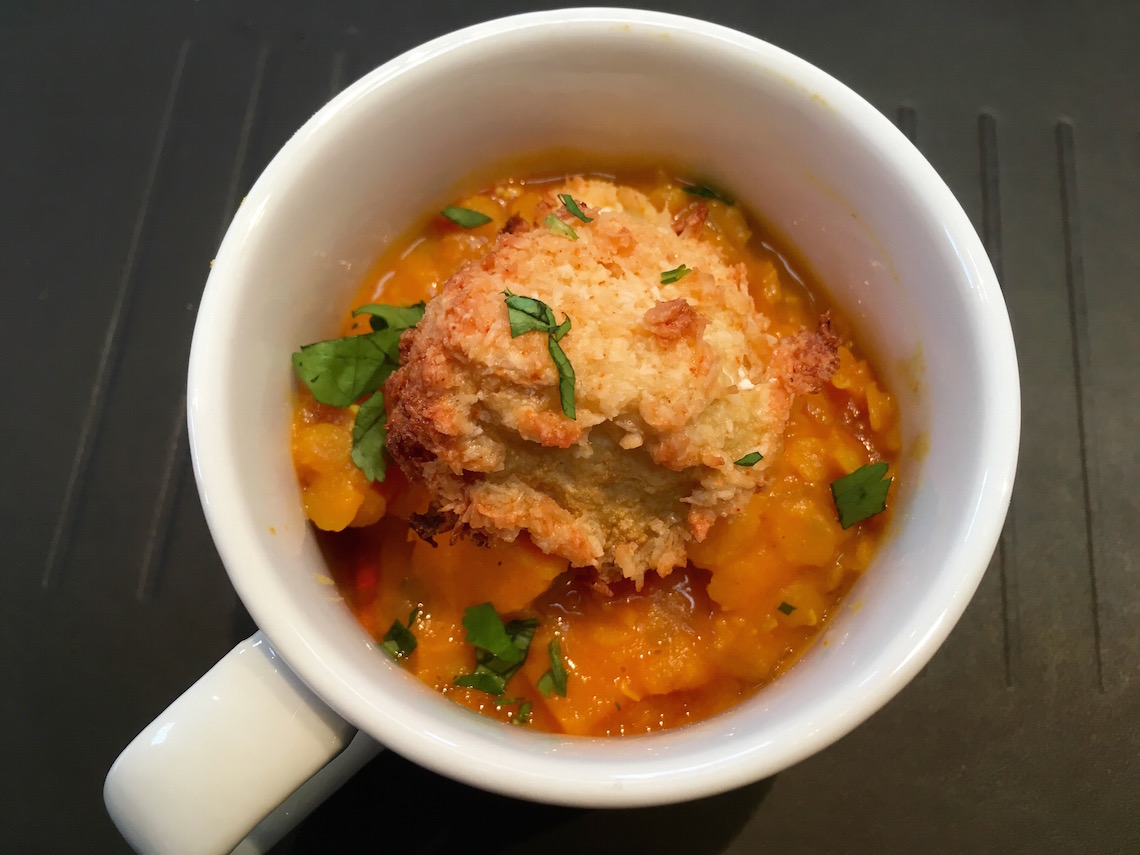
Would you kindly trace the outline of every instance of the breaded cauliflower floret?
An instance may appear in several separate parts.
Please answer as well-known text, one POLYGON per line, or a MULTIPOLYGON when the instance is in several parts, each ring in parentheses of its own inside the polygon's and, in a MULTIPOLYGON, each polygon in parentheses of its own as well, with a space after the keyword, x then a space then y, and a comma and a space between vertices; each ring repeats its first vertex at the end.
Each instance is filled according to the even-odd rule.
POLYGON ((597 567, 602 583, 626 577, 640 584, 647 569, 664 575, 686 561, 686 542, 703 539, 716 518, 737 513, 764 482, 768 465, 780 447, 793 395, 815 390, 835 370, 837 344, 824 319, 819 330, 778 341, 765 332, 768 320, 753 307, 743 265, 727 265, 713 245, 695 239, 691 222, 675 222, 638 191, 597 180, 574 179, 553 192, 536 223, 512 222, 484 258, 459 270, 428 305, 423 318, 401 341, 401 367, 387 382, 388 450, 409 477, 423 481, 433 498, 435 518, 452 520, 461 530, 510 541, 524 530, 542 550, 568 558, 574 566, 597 567), (542 301, 573 326, 560 343, 575 372, 576 419, 563 414, 547 335, 538 331, 511 338, 505 295, 507 291, 542 301), (556 192, 569 192, 593 219, 589 224, 576 219, 556 200, 556 192), (576 231, 577 241, 541 225, 550 210, 576 231), (683 264, 692 271, 675 282, 663 284, 661 274, 683 264), (749 468, 733 462, 756 451, 765 458, 749 468))

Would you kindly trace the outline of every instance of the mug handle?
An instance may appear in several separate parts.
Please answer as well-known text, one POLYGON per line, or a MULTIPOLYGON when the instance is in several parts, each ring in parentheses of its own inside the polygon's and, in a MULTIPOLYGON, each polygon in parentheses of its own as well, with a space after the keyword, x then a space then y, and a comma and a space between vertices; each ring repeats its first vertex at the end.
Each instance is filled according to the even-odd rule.
POLYGON ((108 813, 128 843, 139 853, 228 853, 240 845, 245 854, 266 850, 373 757, 381 748, 325 705, 292 672, 259 631, 233 649, 150 724, 124 750, 108 772, 103 791, 108 813))

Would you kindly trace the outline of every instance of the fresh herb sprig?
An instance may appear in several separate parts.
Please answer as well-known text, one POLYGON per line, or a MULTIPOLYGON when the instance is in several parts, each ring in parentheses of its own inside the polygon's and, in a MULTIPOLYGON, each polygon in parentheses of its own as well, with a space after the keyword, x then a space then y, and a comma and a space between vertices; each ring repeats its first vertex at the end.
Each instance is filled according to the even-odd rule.
POLYGON ((660 274, 660 280, 661 284, 671 284, 675 283, 692 271, 683 263, 675 268, 670 270, 664 271, 660 274))
POLYGON ((521 697, 499 698, 497 697, 492 700, 496 707, 512 706, 518 704, 518 708, 511 720, 512 723, 520 725, 529 723, 531 717, 533 706, 532 702, 521 697))
POLYGON ((514 620, 505 624, 489 602, 466 608, 462 623, 466 630, 466 641, 476 648, 476 667, 471 674, 457 676, 453 681, 456 686, 474 688, 495 696, 502 696, 510 678, 520 669, 525 661, 538 621, 534 619, 514 620))
POLYGON ((386 476, 387 461, 385 455, 387 434, 386 425, 386 407, 383 394, 377 390, 358 408, 353 425, 351 459, 369 480, 383 482, 386 476))
POLYGON ((556 215, 552 213, 547 215, 544 222, 547 228, 553 232, 564 236, 575 241, 579 239, 577 234, 572 227, 563 221, 556 215))
POLYGON ((707 185, 684 185, 682 189, 687 194, 704 198, 719 200, 727 205, 734 205, 734 200, 722 191, 716 189, 707 185))
POLYGON ((561 696, 565 697, 567 693, 567 681, 568 677, 561 649, 560 640, 556 637, 548 643, 548 655, 552 666, 540 677, 537 683, 537 687, 544 697, 548 698, 555 693, 561 696))
POLYGON ((592 222, 594 218, 587 216, 581 209, 579 205, 569 193, 558 194, 559 199, 570 213, 584 223, 592 222))
POLYGON ((383 395, 377 393, 399 364, 399 340, 404 331, 416 325, 423 316, 425 303, 404 307, 376 304, 362 306, 353 312, 353 316, 370 315, 371 333, 326 340, 303 346, 292 357, 295 370, 318 402, 336 407, 349 407, 366 394, 370 396, 362 402, 356 414, 352 434, 352 460, 371 481, 384 481, 387 462, 384 456, 386 440, 386 412, 383 395))
POLYGON ((417 641, 411 630, 419 614, 419 609, 415 608, 410 612, 406 627, 397 618, 383 637, 380 647, 397 660, 405 658, 411 654, 417 647, 417 641))
POLYGON ((888 491, 893 478, 884 478, 890 465, 885 461, 863 465, 851 473, 838 479, 831 484, 832 495, 842 529, 848 529, 853 525, 885 510, 888 491))
POLYGON ((508 290, 504 292, 508 313, 508 318, 512 339, 530 332, 548 333, 548 350, 558 372, 560 404, 567 418, 576 419, 576 412, 574 391, 575 381, 574 369, 559 343, 571 328, 571 321, 567 315, 561 323, 557 323, 553 310, 545 303, 537 299, 514 294, 508 290))
POLYGON ((491 222, 492 217, 477 211, 462 207, 450 206, 443 209, 440 213, 447 219, 465 229, 473 229, 491 222))

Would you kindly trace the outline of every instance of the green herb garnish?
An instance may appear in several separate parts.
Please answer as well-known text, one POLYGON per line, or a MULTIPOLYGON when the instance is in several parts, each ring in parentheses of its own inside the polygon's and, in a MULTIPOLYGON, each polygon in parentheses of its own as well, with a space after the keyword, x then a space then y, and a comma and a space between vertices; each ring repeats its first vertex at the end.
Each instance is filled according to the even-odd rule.
POLYGON ((380 646, 394 658, 398 660, 407 657, 416 649, 417 641, 410 629, 419 613, 419 609, 413 609, 408 618, 408 624, 407 628, 397 618, 384 636, 380 646))
POLYGON ((886 506, 886 499, 892 478, 884 478, 890 465, 885 461, 880 461, 875 463, 863 465, 851 473, 838 479, 831 484, 831 490, 841 526, 845 529, 884 510, 886 506))
POLYGON ((509 664, 519 663, 524 659, 529 645, 529 636, 523 644, 518 644, 508 631, 491 603, 487 602, 479 605, 466 608, 462 622, 466 630, 466 641, 509 664))
POLYGON ((337 407, 348 407, 362 396, 380 387, 398 364, 398 335, 387 329, 379 332, 322 341, 304 346, 293 354, 293 365, 318 402, 337 407))
POLYGON ((525 659, 538 622, 534 619, 514 620, 504 625, 490 602, 466 608, 462 623, 466 630, 466 641, 476 648, 476 667, 471 674, 457 676, 453 682, 458 686, 478 689, 492 695, 502 695, 509 680, 521 667, 525 659))
POLYGON ((567 673, 558 638, 554 638, 549 643, 548 650, 551 666, 540 678, 537 683, 537 687, 544 697, 549 698, 553 692, 565 698, 567 690, 567 673))
POLYGON ((553 213, 551 213, 545 218, 545 226, 553 232, 563 235, 573 240, 578 240, 578 236, 572 228, 553 213))
POLYGON ((493 695, 500 694, 505 690, 506 680, 500 676, 488 670, 484 669, 482 665, 477 665, 476 670, 471 674, 456 676, 453 681, 456 686, 475 689, 493 695))
POLYGON ((576 419, 576 412, 574 391, 575 387, 575 375, 574 370, 564 352, 558 343, 558 338, 552 333, 548 341, 548 350, 557 369, 559 378, 559 392, 561 408, 566 416, 572 419, 576 419))
POLYGON ((386 414, 382 394, 376 394, 399 364, 399 343, 402 333, 416 324, 423 316, 425 304, 403 307, 373 304, 357 308, 352 315, 369 314, 372 333, 327 340, 304 346, 292 356, 295 370, 318 402, 341 408, 350 406, 364 395, 369 395, 357 412, 353 430, 352 460, 371 481, 383 481, 386 469, 384 450, 386 438, 386 414))
POLYGON ((376 392, 362 403, 356 415, 352 432, 352 442, 351 459, 369 480, 383 482, 385 479, 387 462, 384 455, 387 434, 386 427, 386 408, 383 393, 376 392))
POLYGON ((575 373, 559 342, 571 328, 571 321, 566 315, 559 325, 552 309, 540 300, 513 294, 509 290, 504 292, 512 338, 531 332, 548 333, 548 350, 555 365, 559 379, 559 393, 562 410, 567 417, 575 420, 576 412, 574 393, 575 373))
POLYGON ((554 313, 545 303, 534 298, 516 295, 508 290, 504 292, 508 309, 508 317, 512 338, 534 331, 553 333, 558 327, 554 313))
POLYGON ((671 270, 665 271, 660 274, 660 280, 661 284, 671 284, 676 282, 692 271, 684 264, 682 264, 671 270))
POLYGON ((446 218, 465 229, 472 229, 486 224, 492 221, 492 218, 480 212, 460 207, 450 206, 443 209, 440 213, 446 218))
POLYGON ((781 602, 777 608, 781 612, 786 615, 790 615, 792 613, 796 610, 796 606, 790 604, 785 601, 781 601, 781 602))
POLYGON ((493 698, 492 702, 498 707, 510 706, 516 704, 520 704, 515 715, 511 720, 513 724, 524 724, 529 722, 533 706, 532 702, 521 697, 512 697, 508 698, 493 698))
POLYGON ((364 314, 370 315, 370 326, 375 331, 386 329, 393 329, 401 332, 416 325, 422 318, 427 305, 422 301, 413 305, 404 307, 381 304, 368 304, 355 309, 352 314, 355 317, 364 314))
POLYGON ((571 195, 566 193, 557 195, 559 199, 571 214, 583 222, 588 223, 593 221, 593 218, 588 216, 583 213, 577 202, 573 199, 571 195))
POLYGON ((734 205, 734 200, 726 194, 707 185, 686 185, 682 188, 687 194, 705 198, 716 199, 728 205, 734 205))
POLYGON ((746 467, 751 467, 763 459, 762 453, 755 451, 749 453, 734 461, 734 465, 746 467))

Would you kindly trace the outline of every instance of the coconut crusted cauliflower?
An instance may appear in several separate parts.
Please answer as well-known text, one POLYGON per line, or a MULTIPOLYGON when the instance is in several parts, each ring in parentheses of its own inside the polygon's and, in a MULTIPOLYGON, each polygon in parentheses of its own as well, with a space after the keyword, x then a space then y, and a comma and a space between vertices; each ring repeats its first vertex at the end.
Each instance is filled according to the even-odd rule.
POLYGON ((460 269, 428 304, 422 321, 401 340, 401 366, 387 382, 388 451, 410 478, 424 482, 434 501, 426 526, 511 541, 524 529, 542 550, 568 558, 573 566, 597 567, 602 584, 627 576, 640 585, 647 570, 665 575, 686 561, 686 542, 703 540, 716 518, 737 513, 765 480, 766 469, 780 447, 793 396, 817 390, 835 369, 837 342, 824 316, 818 329, 778 341, 766 333, 767 319, 754 308, 743 265, 727 265, 713 244, 700 241, 701 212, 678 223, 633 188, 577 178, 552 191, 534 222, 512 221, 483 258, 460 269), (537 332, 511 338, 505 295, 507 291, 542 301, 573 326, 559 342, 575 371, 576 419, 567 418, 560 405, 557 373, 545 335, 537 332), (571 194, 593 222, 575 219, 557 199, 559 191, 571 194), (575 230, 578 240, 542 225, 550 211, 575 230), (672 283, 662 284, 662 274, 684 264, 692 271, 672 283), (735 463, 754 451, 765 458, 751 467, 735 463))

